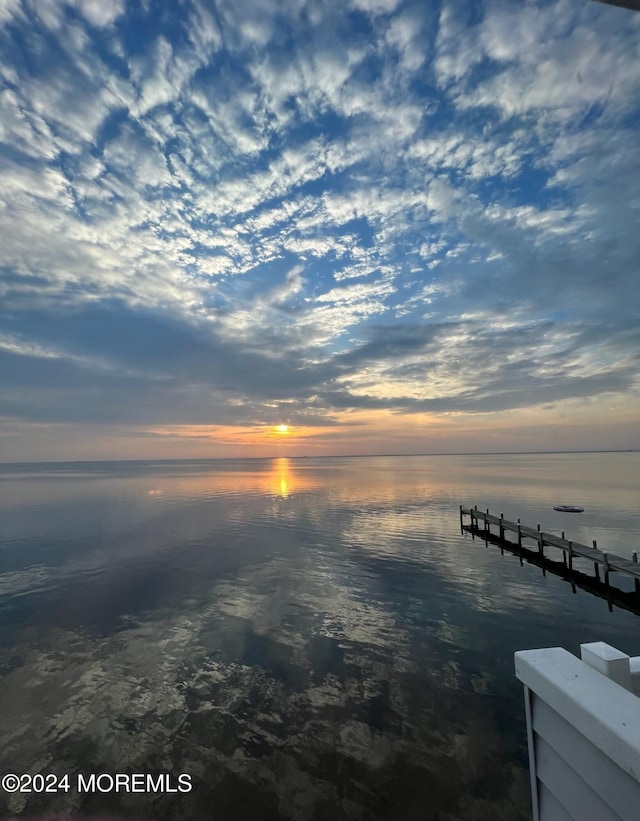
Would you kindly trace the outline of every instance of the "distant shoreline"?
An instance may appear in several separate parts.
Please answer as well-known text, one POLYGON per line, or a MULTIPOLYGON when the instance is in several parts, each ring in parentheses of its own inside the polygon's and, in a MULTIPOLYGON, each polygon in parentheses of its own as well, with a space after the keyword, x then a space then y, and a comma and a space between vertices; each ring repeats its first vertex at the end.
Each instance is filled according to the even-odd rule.
POLYGON ((383 458, 391 457, 400 458, 455 456, 538 455, 564 455, 620 453, 639 453, 640 449, 635 448, 610 450, 579 450, 511 451, 455 452, 438 453, 430 452, 408 454, 404 453, 348 454, 296 455, 276 454, 269 456, 252 457, 248 456, 189 458, 126 459, 122 460, 112 459, 55 460, 35 461, 14 461, 8 462, 0 461, 0 468, 5 467, 23 465, 71 465, 102 464, 147 464, 170 463, 174 464, 195 463, 204 463, 226 461, 266 461, 283 458, 295 460, 307 459, 312 460, 322 459, 383 458))

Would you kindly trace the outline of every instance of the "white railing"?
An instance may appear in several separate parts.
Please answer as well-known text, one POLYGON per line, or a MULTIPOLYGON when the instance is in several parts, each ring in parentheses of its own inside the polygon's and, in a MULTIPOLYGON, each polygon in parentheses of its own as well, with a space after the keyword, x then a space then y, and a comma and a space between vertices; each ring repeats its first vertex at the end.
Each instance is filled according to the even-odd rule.
POLYGON ((562 648, 520 651, 515 654, 516 675, 524 686, 533 816, 535 821, 636 821, 640 818, 640 677, 640 658, 633 658, 602 642, 581 645, 581 660, 562 648))

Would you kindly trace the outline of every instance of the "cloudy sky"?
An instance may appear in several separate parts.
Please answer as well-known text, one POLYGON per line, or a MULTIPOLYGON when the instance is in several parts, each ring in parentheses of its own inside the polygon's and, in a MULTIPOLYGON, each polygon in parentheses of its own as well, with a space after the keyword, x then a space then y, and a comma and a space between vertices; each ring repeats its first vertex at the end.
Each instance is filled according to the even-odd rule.
POLYGON ((638 447, 640 150, 640 13, 584 0, 181 0, 0 0, 0 460, 184 457, 245 455, 501 451, 638 447))

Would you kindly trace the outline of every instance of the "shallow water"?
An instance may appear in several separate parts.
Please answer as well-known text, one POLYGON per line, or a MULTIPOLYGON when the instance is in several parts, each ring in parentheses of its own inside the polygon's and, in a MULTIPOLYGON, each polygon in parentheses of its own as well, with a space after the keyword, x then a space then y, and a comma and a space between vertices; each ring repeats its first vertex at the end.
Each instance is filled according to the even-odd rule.
POLYGON ((458 505, 475 505, 547 530, 629 557, 640 542, 640 453, 608 454, 326 458, 181 462, 0 465, 0 771, 41 773, 187 773, 194 787, 185 794, 0 794, 0 817, 25 817, 74 811, 80 817, 112 813, 135 818, 184 819, 526 819, 530 817, 522 693, 512 671, 515 649, 560 645, 575 653, 581 642, 602 640, 640 656, 640 620, 631 613, 616 609, 552 576, 459 533, 458 505), (553 512, 554 503, 583 504, 586 513, 575 516, 553 512))

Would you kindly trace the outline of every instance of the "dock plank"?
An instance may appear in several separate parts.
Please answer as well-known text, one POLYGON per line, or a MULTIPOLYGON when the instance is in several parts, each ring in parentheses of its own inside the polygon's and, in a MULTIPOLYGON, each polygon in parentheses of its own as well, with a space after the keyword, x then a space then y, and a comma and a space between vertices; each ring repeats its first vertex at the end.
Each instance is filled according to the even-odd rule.
POLYGON ((475 507, 467 507, 460 505, 461 527, 463 516, 469 516, 479 523, 483 522, 487 525, 499 525, 504 533, 519 533, 522 538, 530 538, 539 543, 542 539, 542 546, 562 550, 565 555, 572 554, 574 558, 583 558, 610 571, 626 573, 636 579, 640 579, 640 563, 626 559, 608 552, 560 537, 554 534, 505 519, 475 507))
POLYGON ((578 549, 574 546, 573 550, 574 554, 581 557, 586 558, 592 561, 596 561, 604 565, 604 553, 597 549, 582 546, 578 549))
POLYGON ((610 553, 608 560, 610 570, 615 570, 627 573, 637 578, 640 578, 640 564, 618 557, 612 556, 610 553))

